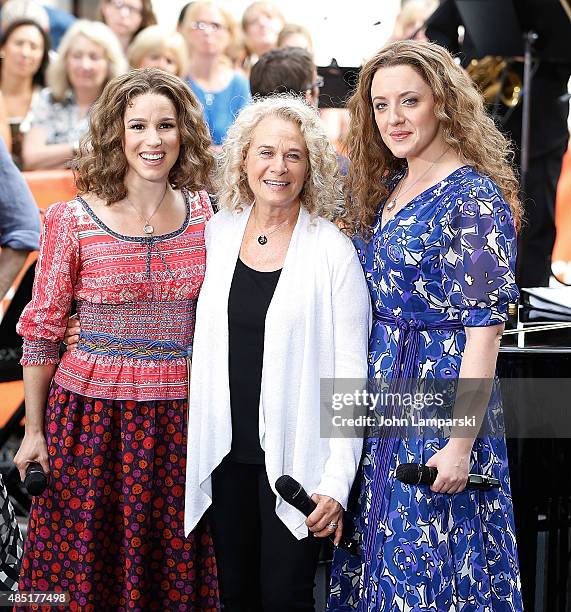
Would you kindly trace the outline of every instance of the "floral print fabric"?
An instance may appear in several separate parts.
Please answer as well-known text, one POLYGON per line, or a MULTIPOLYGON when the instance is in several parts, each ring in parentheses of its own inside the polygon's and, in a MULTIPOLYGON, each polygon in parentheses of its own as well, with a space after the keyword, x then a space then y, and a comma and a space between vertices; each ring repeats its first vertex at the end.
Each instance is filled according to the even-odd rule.
MULTIPOLYGON (((454 495, 433 493, 428 486, 408 486, 394 478, 396 467, 403 463, 424 463, 446 443, 446 439, 421 437, 396 439, 389 458, 377 454, 378 438, 367 438, 360 470, 354 485, 347 520, 352 518, 354 537, 363 543, 373 529, 374 553, 367 559, 351 556, 338 548, 334 554, 329 610, 392 611, 518 611, 522 609, 519 574, 505 440, 501 437, 479 437, 474 445, 470 472, 483 473, 499 478, 502 487, 485 492, 467 491, 454 495), (383 464, 390 466, 380 519, 372 524, 370 518, 376 469, 383 464)), ((389 309, 397 316, 447 321, 460 320, 467 328, 500 324, 507 318, 508 304, 518 298, 514 278, 516 238, 509 207, 492 181, 466 165, 415 198, 382 227, 379 212, 371 241, 355 240, 372 298, 373 310, 389 309)), ((458 377, 466 338, 465 329, 452 330, 422 330, 417 355, 417 376, 429 379, 458 377)), ((369 378, 390 378, 399 338, 399 328, 374 320, 369 347, 369 378)), ((491 402, 498 401, 494 393, 491 402)))
POLYGON ((219 607, 216 565, 211 537, 205 522, 200 523, 187 539, 184 534, 183 517, 185 479, 187 400, 170 400, 143 402, 91 399, 53 384, 49 395, 45 424, 51 473, 49 487, 33 501, 19 590, 70 592, 70 609, 85 612, 100 610, 144 610, 215 611, 219 607))

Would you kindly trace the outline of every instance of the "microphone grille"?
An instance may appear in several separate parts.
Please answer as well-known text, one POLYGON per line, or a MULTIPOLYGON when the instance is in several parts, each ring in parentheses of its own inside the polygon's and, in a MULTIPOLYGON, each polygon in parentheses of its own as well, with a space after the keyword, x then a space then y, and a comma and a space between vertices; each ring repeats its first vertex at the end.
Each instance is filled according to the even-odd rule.
POLYGON ((402 482, 406 484, 414 484, 418 483, 419 477, 419 465, 414 463, 408 463, 397 466, 396 473, 396 478, 402 482))
POLYGON ((281 475, 276 481, 275 485, 276 489, 280 496, 286 500, 294 498, 300 490, 300 484, 294 479, 288 475, 281 475))

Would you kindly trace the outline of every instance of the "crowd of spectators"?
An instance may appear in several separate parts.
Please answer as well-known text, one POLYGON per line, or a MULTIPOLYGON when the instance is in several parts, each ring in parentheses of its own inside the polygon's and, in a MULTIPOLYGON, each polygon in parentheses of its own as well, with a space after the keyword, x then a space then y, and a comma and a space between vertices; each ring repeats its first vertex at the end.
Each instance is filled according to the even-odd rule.
MULTIPOLYGON (((208 1, 188 2, 180 12, 176 31, 158 23, 150 0, 100 0, 97 11, 98 21, 79 20, 63 11, 44 6, 39 0, 0 0, 0 134, 20 170, 65 168, 73 158, 88 124, 90 108, 112 77, 131 68, 157 67, 186 81, 200 102, 211 134, 214 151, 220 150, 229 127, 238 113, 251 99, 250 73, 260 58, 276 48, 301 48, 306 50, 314 73, 312 35, 303 24, 288 23, 276 4, 264 0, 251 3, 243 13, 240 23, 220 3, 208 1)), ((323 120, 335 144, 342 148, 338 125, 343 123, 343 113, 328 109, 323 114, 323 120)), ((316 74, 297 87, 302 96, 316 104, 321 83, 316 74)), ((279 56, 281 75, 290 70, 290 55, 279 56)), ((259 67, 257 72, 258 86, 265 78, 259 67)), ((408 0, 417 3, 428 3, 435 0, 408 0)), ((299 75, 299 69, 293 61, 291 69, 299 75)))

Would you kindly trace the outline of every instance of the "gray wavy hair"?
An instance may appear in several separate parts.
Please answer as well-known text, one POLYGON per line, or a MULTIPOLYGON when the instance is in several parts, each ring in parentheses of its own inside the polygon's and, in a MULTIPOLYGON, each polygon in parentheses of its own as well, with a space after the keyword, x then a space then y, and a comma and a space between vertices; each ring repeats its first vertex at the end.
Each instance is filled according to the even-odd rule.
POLYGON ((266 117, 274 117, 292 122, 298 126, 305 141, 308 153, 308 173, 300 197, 302 205, 313 216, 318 216, 331 220, 342 216, 342 184, 335 151, 324 130, 317 111, 300 98, 284 94, 253 101, 242 109, 233 125, 229 128, 218 167, 215 179, 220 206, 232 210, 241 210, 245 205, 253 202, 254 195, 248 184, 244 163, 256 126, 266 117))

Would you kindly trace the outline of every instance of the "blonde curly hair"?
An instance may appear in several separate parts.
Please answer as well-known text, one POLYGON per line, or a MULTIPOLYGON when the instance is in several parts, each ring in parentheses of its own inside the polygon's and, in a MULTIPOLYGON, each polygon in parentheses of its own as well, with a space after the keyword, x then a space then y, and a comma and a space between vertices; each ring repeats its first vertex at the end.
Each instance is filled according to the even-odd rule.
POLYGON ((256 127, 264 118, 273 117, 294 123, 298 126, 305 141, 308 153, 308 174, 300 195, 301 203, 310 214, 331 220, 339 216, 342 210, 342 193, 339 169, 335 152, 322 126, 317 111, 300 98, 290 95, 281 94, 252 102, 242 110, 228 131, 215 180, 220 206, 232 210, 241 210, 245 204, 250 204, 254 199, 254 195, 248 183, 244 163, 256 127))
POLYGON ((521 227, 523 211, 518 195, 519 185, 512 166, 513 152, 510 144, 486 113, 482 96, 468 76, 456 63, 448 51, 434 43, 418 41, 399 41, 387 45, 362 67, 356 90, 348 104, 351 120, 348 138, 349 153, 351 161, 345 184, 346 214, 343 220, 347 231, 367 236, 373 226, 380 201, 388 195, 385 179, 405 166, 405 160, 395 157, 384 143, 376 126, 371 95, 371 86, 374 75, 381 68, 407 65, 413 68, 431 88, 435 103, 434 112, 440 123, 444 141, 463 159, 479 173, 489 176, 498 186, 511 209, 516 229, 521 227))

